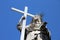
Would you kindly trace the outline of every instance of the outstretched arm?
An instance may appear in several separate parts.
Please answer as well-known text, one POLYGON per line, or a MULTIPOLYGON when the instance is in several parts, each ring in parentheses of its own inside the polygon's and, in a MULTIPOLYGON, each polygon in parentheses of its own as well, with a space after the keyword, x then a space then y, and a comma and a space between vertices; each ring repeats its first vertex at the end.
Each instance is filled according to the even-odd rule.
POLYGON ((17 29, 21 31, 22 27, 23 21, 25 18, 26 17, 22 16, 21 19, 20 19, 18 24, 17 25, 17 29))

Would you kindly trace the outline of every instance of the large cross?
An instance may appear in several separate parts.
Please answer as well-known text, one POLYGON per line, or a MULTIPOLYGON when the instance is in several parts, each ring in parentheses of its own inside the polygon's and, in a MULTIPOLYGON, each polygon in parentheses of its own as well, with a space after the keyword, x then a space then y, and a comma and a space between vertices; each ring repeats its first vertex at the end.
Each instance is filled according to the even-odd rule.
POLYGON ((22 28, 20 40, 24 40, 25 29, 26 25, 26 21, 27 15, 33 17, 35 16, 29 13, 27 13, 28 9, 27 5, 26 7, 25 5, 25 10, 23 11, 20 10, 15 8, 11 8, 12 10, 25 14, 22 16, 25 16, 25 20, 24 18, 22 28))

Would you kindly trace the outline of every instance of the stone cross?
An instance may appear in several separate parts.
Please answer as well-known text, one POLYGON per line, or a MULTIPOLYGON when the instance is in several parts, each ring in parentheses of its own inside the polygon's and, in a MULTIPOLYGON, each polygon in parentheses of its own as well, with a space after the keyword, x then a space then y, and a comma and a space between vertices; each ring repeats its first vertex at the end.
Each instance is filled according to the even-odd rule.
POLYGON ((26 5, 24 11, 22 11, 18 9, 12 7, 11 9, 18 12, 25 14, 23 15, 25 18, 23 21, 22 29, 21 34, 20 40, 24 40, 25 29, 26 25, 26 21, 27 15, 33 17, 35 16, 29 13, 28 12, 28 7, 26 5))

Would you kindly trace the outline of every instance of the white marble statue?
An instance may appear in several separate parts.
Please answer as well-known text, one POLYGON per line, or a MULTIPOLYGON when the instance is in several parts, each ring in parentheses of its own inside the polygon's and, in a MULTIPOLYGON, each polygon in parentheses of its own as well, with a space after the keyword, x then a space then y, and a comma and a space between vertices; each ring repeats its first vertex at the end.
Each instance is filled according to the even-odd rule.
MULTIPOLYGON (((46 27, 47 22, 43 22, 42 17, 41 15, 35 15, 32 19, 31 23, 30 24, 26 26, 25 31, 25 37, 24 35, 25 39, 23 40, 51 40, 51 39, 48 29, 46 27), (27 26, 28 26, 28 27, 27 28, 27 26)), ((25 17, 23 16, 21 21, 18 23, 17 28, 21 33, 22 27, 22 23, 24 18, 25 20, 25 17)))

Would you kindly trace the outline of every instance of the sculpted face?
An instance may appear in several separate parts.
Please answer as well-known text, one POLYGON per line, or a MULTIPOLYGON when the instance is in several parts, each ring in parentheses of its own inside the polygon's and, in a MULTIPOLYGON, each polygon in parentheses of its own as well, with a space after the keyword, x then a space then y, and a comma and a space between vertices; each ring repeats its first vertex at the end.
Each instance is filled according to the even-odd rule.
POLYGON ((35 15, 32 21, 32 24, 35 26, 31 26, 35 28, 33 29, 39 29, 42 22, 42 17, 39 15, 35 15))
POLYGON ((42 17, 39 15, 35 15, 34 19, 33 17, 33 22, 37 23, 41 23, 42 21, 42 17))

